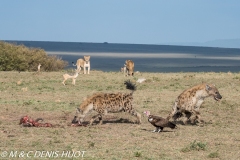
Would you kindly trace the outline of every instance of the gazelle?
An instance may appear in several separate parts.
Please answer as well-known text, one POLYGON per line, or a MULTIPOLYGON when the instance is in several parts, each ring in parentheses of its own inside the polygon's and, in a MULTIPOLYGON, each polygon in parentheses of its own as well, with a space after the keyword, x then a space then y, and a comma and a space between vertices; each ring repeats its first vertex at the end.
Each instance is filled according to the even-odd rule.
POLYGON ((36 72, 40 72, 40 70, 41 64, 39 63, 38 67, 38 71, 36 72))
POLYGON ((63 73, 63 77, 64 79, 62 83, 64 84, 62 85, 65 85, 65 81, 69 79, 72 79, 72 84, 75 85, 76 78, 78 77, 78 70, 75 69, 75 71, 74 75, 66 74, 68 73, 64 74, 63 73))

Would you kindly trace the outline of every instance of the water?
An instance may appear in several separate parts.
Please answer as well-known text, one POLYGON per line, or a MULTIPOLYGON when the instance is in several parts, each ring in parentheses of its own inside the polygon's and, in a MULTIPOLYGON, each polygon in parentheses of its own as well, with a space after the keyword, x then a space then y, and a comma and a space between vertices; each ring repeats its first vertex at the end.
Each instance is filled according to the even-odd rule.
MULTIPOLYGON (((135 71, 148 72, 211 72, 209 71, 218 72, 229 72, 227 71, 236 72, 240 72, 240 59, 234 60, 236 59, 211 59, 208 57, 203 57, 195 58, 188 57, 174 58, 150 57, 148 58, 139 56, 135 56, 132 54, 126 58, 125 57, 117 56, 115 57, 113 52, 110 56, 104 56, 97 54, 91 54, 91 69, 106 71, 119 71, 123 65, 126 59, 132 59, 135 63, 135 71)), ((68 68, 73 67, 71 63, 73 62, 76 63, 77 58, 82 58, 85 53, 77 55, 70 55, 73 53, 68 53, 62 54, 58 53, 59 57, 69 62, 68 68)), ((57 54, 52 52, 47 52, 50 54, 57 54)), ((120 54, 122 53, 118 53, 118 55, 120 54)))
POLYGON ((201 47, 158 45, 125 44, 97 43, 88 43, 66 42, 47 42, 25 41, 13 42, 19 44, 24 44, 25 46, 32 47, 42 48, 50 55, 56 55, 60 57, 64 60, 68 61, 69 65, 68 64, 67 68, 75 68, 72 64, 72 62, 76 63, 76 59, 83 58, 84 55, 91 55, 91 70, 114 71, 119 71, 125 62, 126 59, 132 59, 135 63, 135 71, 146 72, 229 72, 240 72, 240 49, 226 48, 201 47))

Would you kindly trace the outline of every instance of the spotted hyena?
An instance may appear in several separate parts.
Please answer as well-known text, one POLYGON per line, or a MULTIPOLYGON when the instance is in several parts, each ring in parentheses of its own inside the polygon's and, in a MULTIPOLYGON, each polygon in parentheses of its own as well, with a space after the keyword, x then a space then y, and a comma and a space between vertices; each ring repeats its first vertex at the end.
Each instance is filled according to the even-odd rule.
POLYGON ((90 126, 96 119, 100 119, 100 124, 102 124, 102 119, 103 115, 105 115, 109 113, 120 112, 124 111, 129 113, 137 117, 138 123, 141 123, 141 114, 138 113, 133 107, 132 100, 133 102, 133 94, 137 87, 128 80, 123 83, 127 86, 125 87, 133 92, 129 93, 96 93, 89 97, 85 100, 83 102, 77 110, 76 114, 72 122, 74 123, 79 122, 77 123, 82 123, 87 113, 93 110, 97 112, 98 114, 92 117, 90 121, 90 126))
POLYGON ((173 118, 175 122, 179 117, 185 115, 186 119, 182 122, 185 124, 190 120, 192 124, 193 123, 197 120, 199 122, 203 122, 203 121, 200 116, 200 107, 202 103, 203 103, 205 98, 212 96, 216 101, 219 101, 222 97, 219 92, 217 88, 213 85, 204 83, 205 84, 200 84, 186 90, 181 93, 177 98, 173 106, 172 111, 167 118, 168 120, 171 118, 173 118))

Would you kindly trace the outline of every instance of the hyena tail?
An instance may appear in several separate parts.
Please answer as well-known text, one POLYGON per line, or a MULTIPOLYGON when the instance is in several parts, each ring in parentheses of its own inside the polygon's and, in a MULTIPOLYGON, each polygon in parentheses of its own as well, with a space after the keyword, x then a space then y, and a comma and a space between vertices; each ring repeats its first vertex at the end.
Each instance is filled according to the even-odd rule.
POLYGON ((133 94, 134 90, 135 92, 137 88, 135 84, 134 84, 129 80, 127 80, 123 83, 126 85, 126 89, 128 89, 132 91, 133 94))

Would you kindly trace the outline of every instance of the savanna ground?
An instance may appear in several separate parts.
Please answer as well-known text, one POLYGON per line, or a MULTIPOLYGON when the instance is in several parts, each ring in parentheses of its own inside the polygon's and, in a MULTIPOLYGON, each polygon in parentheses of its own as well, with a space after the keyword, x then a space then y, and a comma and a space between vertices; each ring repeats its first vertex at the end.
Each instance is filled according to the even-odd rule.
MULTIPOLYGON (((62 75, 66 72, 44 72, 40 73, 28 72, 0 72, 0 91, 1 95, 0 100, 0 134, 1 138, 0 147, 0 156, 3 151, 11 152, 9 151, 25 152, 34 151, 29 154, 32 158, 27 158, 26 155, 21 159, 33 159, 35 151, 59 151, 60 154, 64 151, 74 152, 79 151, 86 151, 83 157, 52 157, 48 159, 108 159, 112 160, 143 159, 149 160, 172 159, 240 159, 240 91, 240 73, 215 73, 211 72, 203 73, 141 73, 135 74, 135 77, 124 77, 122 72, 111 72, 91 71, 90 75, 79 74, 74 87, 71 83, 71 79, 67 81, 65 87, 61 83, 63 79, 62 75), (166 127, 162 133, 151 133, 154 128, 143 115, 141 125, 135 124, 136 118, 126 113, 118 113, 114 116, 108 116, 104 117, 104 125, 98 125, 95 123, 92 127, 70 127, 69 125, 74 116, 76 108, 80 105, 84 98, 96 92, 131 92, 126 90, 123 82, 128 79, 135 83, 138 78, 144 78, 148 79, 144 82, 137 85, 137 90, 134 94, 134 106, 140 113, 148 109, 153 114, 166 117, 170 111, 176 97, 184 90, 192 86, 203 82, 214 83, 223 97, 221 101, 217 102, 211 97, 206 99, 200 110, 202 116, 206 123, 203 127, 196 125, 184 125, 178 124, 178 129, 172 130, 166 127), (59 127, 49 128, 45 128, 23 127, 19 125, 19 120, 23 115, 28 115, 34 118, 42 117, 44 121, 54 124, 59 124, 59 127)), ((95 113, 93 112, 86 118, 86 122, 95 113)), ((39 157, 35 159, 45 159, 39 157)))

